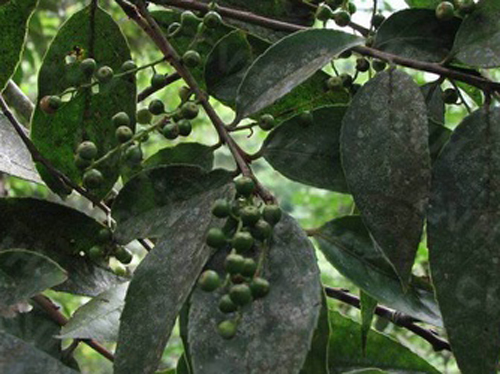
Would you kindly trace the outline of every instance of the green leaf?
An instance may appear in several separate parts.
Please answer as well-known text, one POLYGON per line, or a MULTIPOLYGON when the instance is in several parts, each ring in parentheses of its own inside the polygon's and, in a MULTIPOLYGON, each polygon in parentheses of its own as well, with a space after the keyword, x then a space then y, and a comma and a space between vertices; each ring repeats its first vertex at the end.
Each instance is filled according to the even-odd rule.
POLYGON ((242 119, 267 107, 305 81, 330 61, 333 57, 346 50, 363 43, 363 39, 355 36, 338 31, 326 29, 309 29, 311 30, 300 31, 286 37, 274 44, 255 60, 247 72, 238 90, 236 101, 237 117, 242 119), (309 46, 304 49, 304 45, 309 46))
POLYGON ((93 219, 78 211, 55 203, 31 198, 5 198, 0 200, 0 251, 15 248, 28 248, 48 257, 60 265, 68 273, 68 280, 54 289, 89 296, 95 296, 112 286, 124 281, 109 270, 98 265, 80 253, 84 253, 93 246, 99 244, 97 240, 98 233, 104 227, 93 219))
POLYGON ((405 0, 405 1, 410 7, 415 8, 423 8, 435 10, 437 6, 443 0, 405 0))
POLYGON ((476 87, 472 86, 469 85, 463 82, 459 82, 457 81, 456 83, 458 87, 466 93, 474 102, 478 107, 482 106, 484 102, 484 99, 482 91, 476 87))
POLYGON ((362 290, 360 292, 361 320, 362 320, 361 327, 361 337, 363 354, 367 353, 366 352, 366 347, 368 335, 370 331, 377 304, 377 300, 373 298, 362 290))
POLYGON ((191 374, 191 372, 188 365, 187 359, 185 353, 183 353, 179 359, 177 365, 177 367, 175 373, 178 374, 191 374))
POLYGON ((95 297, 75 311, 68 323, 62 327, 59 337, 62 339, 70 338, 77 339, 95 339, 98 341, 116 341, 118 336, 119 321, 125 301, 125 295, 128 287, 128 283, 123 283, 106 291, 95 297))
POLYGON ((40 373, 63 374, 74 374, 78 371, 71 369, 48 354, 44 352, 16 337, 7 333, 0 331, 0 357, 7 358, 0 361, 0 372, 16 374, 19 373, 40 373))
MULTIPOLYGON (((229 342, 216 334, 216 327, 224 318, 217 307, 222 291, 208 293, 195 289, 192 296, 189 317, 189 346, 194 371, 206 374, 219 373, 231 374, 236 373, 298 373, 305 362, 321 310, 321 285, 319 279, 319 272, 313 246, 295 221, 289 216, 284 216, 280 222, 275 226, 262 274, 270 282, 270 292, 266 297, 255 301, 243 311, 236 336, 229 342)), ((227 251, 218 251, 208 267, 221 272, 227 251)))
POLYGON ((495 373, 498 362, 498 353, 500 349, 500 305, 497 301, 498 287, 500 280, 499 264, 500 254, 497 243, 500 238, 500 230, 497 211, 500 206, 500 190, 497 176, 500 171, 500 109, 484 108, 466 117, 454 132, 435 165, 433 176, 433 187, 428 220, 428 236, 431 270, 438 300, 452 348, 462 373, 495 373))
POLYGON ((13 176, 38 183, 43 183, 36 169, 28 150, 11 124, 4 115, 0 112, 0 148, 2 151, 0 154, 0 172, 6 173, 13 176))
POLYGON ((10 249, 12 250, 0 251, 0 308, 4 308, 19 302, 24 301, 35 295, 64 282, 67 278, 66 272, 56 263, 46 256, 33 252, 21 249, 10 249))
MULTIPOLYGON (((90 5, 72 16, 59 30, 44 59, 38 78, 38 103, 33 117, 31 134, 33 141, 42 154, 59 170, 77 183, 81 182, 82 172, 75 166, 74 155, 77 147, 83 140, 92 140, 98 147, 98 159, 119 144, 114 135, 115 129, 111 119, 118 112, 125 112, 135 120, 136 96, 135 76, 131 74, 115 78, 110 82, 99 86, 99 93, 93 93, 93 89, 89 88, 80 89, 77 94, 54 114, 47 114, 40 109, 39 100, 47 95, 57 95, 71 87, 76 87, 88 81, 80 70, 78 61, 74 63, 67 63, 67 59, 76 46, 83 50, 84 57, 91 57, 95 59, 98 67, 110 66, 117 75, 123 62, 131 59, 127 42, 114 20, 100 8, 90 5)), ((98 197, 103 197, 111 190, 119 175, 120 154, 116 154, 98 166, 104 177, 103 186, 91 192, 98 197)), ((43 166, 37 165, 43 179, 54 192, 64 194, 65 188, 49 174, 43 166)))
POLYGON ((213 168, 214 156, 214 149, 212 147, 197 143, 182 143, 172 147, 164 148, 153 155, 143 162, 143 166, 147 169, 162 166, 177 164, 181 164, 196 165, 208 171, 213 168))
POLYGON ((377 368, 386 370, 392 373, 405 374, 439 374, 439 371, 419 356, 406 347, 400 344, 387 336, 375 331, 371 331, 367 340, 366 352, 363 356, 361 342, 358 338, 360 328, 359 324, 346 317, 336 312, 330 311, 330 319, 331 327, 333 332, 330 336, 330 370, 332 374, 340 374, 352 370, 370 368, 372 369, 377 368))
POLYGON ((427 109, 419 88, 406 73, 396 70, 390 70, 379 74, 360 89, 353 99, 350 107, 344 117, 341 138, 342 163, 349 188, 354 198, 357 208, 361 211, 363 220, 381 251, 393 265, 404 285, 409 281, 414 260, 421 236, 424 217, 430 185, 430 159, 428 143, 427 109))
POLYGON ((115 374, 133 372, 154 373, 160 361, 162 353, 181 308, 187 299, 203 267, 212 253, 212 249, 205 245, 205 237, 208 230, 216 222, 211 213, 211 206, 216 199, 228 196, 232 192, 232 174, 226 171, 218 170, 208 173, 200 168, 192 166, 169 166, 145 171, 135 177, 126 185, 117 198, 113 212, 118 224, 118 237, 124 241, 143 236, 160 236, 155 247, 140 264, 135 272, 126 295, 125 305, 121 319, 115 365, 115 374), (145 320, 151 321, 144 325, 145 320))
POLYGON ((20 61, 27 33, 27 25, 32 14, 37 5, 38 0, 12 0, 0 5, 0 25, 2 25, 2 31, 0 34, 0 92, 2 92, 8 81, 14 73, 20 61))
POLYGON ((314 123, 308 126, 303 124, 299 115, 288 120, 272 131, 265 140, 262 150, 263 155, 272 167, 290 179, 304 184, 339 192, 347 193, 348 189, 340 161, 340 146, 339 142, 342 119, 346 111, 346 106, 321 107, 313 112, 314 123))
POLYGON ((452 20, 445 22, 438 20, 434 10, 420 9, 407 9, 395 13, 388 18, 381 26, 377 32, 374 43, 374 48, 403 57, 422 61, 433 62, 440 62, 446 58, 452 49, 454 39, 461 22, 459 18, 453 18, 452 20))
POLYGON ((398 278, 393 269, 376 249, 368 232, 359 216, 346 216, 329 222, 315 232, 314 236, 326 258, 340 273, 349 279, 357 286, 381 303, 418 319, 437 326, 442 326, 438 305, 435 301, 433 292, 419 287, 415 284, 410 284, 405 293, 398 278))
POLYGON ((500 66, 500 3, 496 0, 481 0, 476 6, 473 12, 465 18, 457 34, 453 50, 457 59, 466 64, 478 67, 487 68, 491 68, 500 66))

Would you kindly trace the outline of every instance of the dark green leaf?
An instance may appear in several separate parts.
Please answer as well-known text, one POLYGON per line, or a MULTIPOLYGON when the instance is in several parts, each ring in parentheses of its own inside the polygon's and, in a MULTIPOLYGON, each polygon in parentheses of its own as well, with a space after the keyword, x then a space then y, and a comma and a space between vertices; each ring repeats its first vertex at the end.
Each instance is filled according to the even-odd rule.
POLYGON ((362 290, 360 292, 361 320, 362 320, 361 327, 361 336, 363 355, 366 351, 366 346, 368 335, 370 331, 377 304, 377 300, 373 298, 362 290))
POLYGON ((329 222, 314 234, 321 250, 329 262, 342 274, 368 294, 383 304, 421 320, 437 326, 442 326, 438 305, 435 301, 432 290, 426 290, 411 284, 405 292, 393 269, 375 248, 368 232, 359 216, 346 216, 329 222))
POLYGON ((400 344, 387 336, 372 330, 368 337, 366 349, 366 353, 363 355, 360 339, 358 339, 360 327, 359 324, 346 317, 336 312, 330 311, 330 319, 331 327, 333 332, 330 336, 330 370, 332 374, 339 374, 344 373, 350 370, 369 368, 373 369, 375 368, 384 369, 392 373, 405 374, 439 374, 439 371, 419 356, 406 347, 400 344))
POLYGON ((497 244, 500 239, 500 231, 498 211, 500 204, 500 189, 497 176, 500 171, 500 109, 480 109, 464 120, 457 128, 435 164, 433 179, 433 187, 428 220, 428 228, 431 270, 439 303, 452 348, 462 373, 496 373, 500 346, 500 305, 497 300, 500 277, 500 252, 497 244))
POLYGON ((263 154, 267 161, 278 171, 287 177, 298 182, 320 188, 346 193, 348 190, 340 161, 339 139, 342 120, 346 110, 345 106, 317 108, 313 113, 314 120, 313 124, 306 126, 302 123, 299 115, 288 120, 272 131, 265 141, 263 147, 263 154))
POLYGON ((214 157, 213 153, 214 149, 212 147, 197 143, 182 143, 173 147, 165 148, 159 151, 144 161, 143 166, 146 168, 151 168, 175 164, 183 164, 196 165, 208 171, 213 168, 214 157))
POLYGON ((363 39, 355 36, 338 31, 325 29, 309 29, 311 30, 300 31, 286 37, 274 44, 255 60, 247 72, 238 90, 236 102, 237 116, 241 119, 257 112, 267 107, 305 81, 330 61, 333 57, 346 50, 363 43, 363 39), (304 45, 309 46, 304 49, 304 45))
MULTIPOLYGON (((314 248, 296 222, 290 216, 284 216, 275 228, 262 274, 270 283, 270 293, 264 298, 255 301, 243 311, 236 336, 229 342, 216 334, 216 327, 225 317, 217 308, 218 300, 222 293, 221 291, 209 294, 196 289, 192 295, 189 317, 189 344, 194 372, 207 374, 260 373, 299 373, 306 359, 321 310, 321 287, 314 248)), ((221 269, 226 253, 218 251, 208 268, 221 269)))
POLYGON ((118 336, 119 320, 125 301, 125 295, 128 287, 128 283, 123 283, 104 292, 94 298, 76 310, 76 311, 66 325, 62 327, 60 334, 61 339, 69 338, 78 339, 95 339, 99 341, 116 341, 118 336))
POLYGON ((0 200, 0 250, 6 250, 12 248, 27 248, 45 255, 60 265, 68 274, 69 280, 54 288, 62 291, 91 296, 95 296, 112 286, 121 283, 121 279, 117 277, 110 271, 97 265, 89 259, 80 255, 96 244, 99 231, 104 227, 91 218, 75 210, 55 203, 29 198, 5 198, 0 200))
POLYGON ((442 0, 405 0, 405 1, 410 7, 415 8, 423 8, 435 10, 437 6, 442 0))
POLYGON ((14 73, 21 57, 27 31, 27 25, 32 13, 37 5, 38 0, 20 0, 16 1, 9 1, 0 5, 0 24, 2 28, 0 35, 0 92, 2 92, 8 81, 14 73))
POLYGON ((420 9, 406 9, 393 14, 382 24, 375 37, 374 47, 385 52, 412 59, 430 62, 440 62, 447 57, 452 48, 455 35, 460 25, 460 19, 455 18, 450 21, 445 22, 438 20, 434 10, 420 9))
POLYGON ((500 66, 500 3, 496 0, 481 0, 476 6, 475 10, 465 18, 457 34, 453 49, 457 59, 466 64, 479 67, 487 68, 491 68, 500 66))
POLYGON ((0 308, 4 308, 19 302, 24 301, 35 295, 64 282, 67 278, 66 272, 56 263, 49 258, 38 253, 20 249, 12 249, 4 251, 0 251, 0 308))
POLYGON ((211 213, 211 206, 216 199, 226 197, 232 192, 232 174, 221 169, 208 173, 200 168, 192 166, 169 166, 145 171, 132 179, 124 188, 117 198, 113 214, 117 219, 119 236, 124 242, 142 236, 159 236, 156 246, 141 263, 135 272, 126 295, 125 306, 121 319, 115 365, 115 373, 154 373, 160 361, 162 353, 182 306, 186 301, 199 274, 212 253, 211 249, 205 245, 205 237, 208 230, 216 222, 211 213), (144 324, 145 319, 151 323, 144 324))
POLYGON ((9 359, 4 359, 0 360, 0 372, 12 374, 39 373, 64 374, 73 374, 77 373, 48 354, 44 352, 16 337, 7 333, 0 331, 0 357, 9 359))
MULTIPOLYGON (((115 78, 110 82, 99 86, 99 93, 94 93, 91 88, 80 89, 73 99, 66 103, 54 114, 47 114, 37 105, 32 121, 32 139, 43 155, 58 169, 76 182, 80 183, 82 172, 75 166, 74 155, 78 144, 84 140, 92 140, 98 147, 98 159, 119 144, 114 136, 115 127, 110 119, 118 112, 127 112, 131 119, 135 118, 136 98, 136 90, 134 74, 115 78)), ((108 65, 118 74, 122 63, 131 58, 127 42, 114 20, 100 8, 90 5, 72 16, 60 29, 45 57, 38 77, 39 100, 47 95, 57 95, 71 87, 76 87, 88 81, 79 68, 79 62, 67 63, 66 58, 73 52, 75 45, 83 50, 84 57, 94 57, 98 67, 108 65)), ((104 177, 103 186, 92 191, 97 197, 103 197, 111 190, 119 175, 119 155, 116 154, 98 166, 104 177)), ((53 191, 63 194, 64 188, 42 166, 38 165, 41 176, 53 191)))
POLYGON ((380 249, 393 265, 404 285, 409 281, 416 252, 420 241, 430 185, 430 159, 428 143, 427 109, 420 89, 406 73, 396 70, 390 70, 379 74, 371 80, 355 95, 343 121, 341 140, 342 163, 349 188, 366 225, 380 249))

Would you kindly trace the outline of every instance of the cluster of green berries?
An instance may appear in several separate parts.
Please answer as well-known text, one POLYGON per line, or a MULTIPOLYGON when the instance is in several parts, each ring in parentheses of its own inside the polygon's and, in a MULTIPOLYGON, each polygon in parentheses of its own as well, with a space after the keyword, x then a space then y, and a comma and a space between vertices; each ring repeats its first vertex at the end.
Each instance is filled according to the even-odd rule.
MULTIPOLYGON (((280 208, 276 205, 265 205, 261 210, 253 204, 253 196, 256 187, 254 181, 247 177, 240 177, 234 181, 238 198, 232 203, 225 199, 216 200, 212 208, 212 213, 216 218, 227 219, 225 229, 229 222, 236 222, 236 229, 232 237, 228 237, 225 230, 217 228, 210 228, 206 238, 206 243, 211 247, 218 249, 227 248, 230 244, 232 249, 225 259, 224 264, 225 280, 224 282, 215 270, 206 270, 199 276, 198 285, 203 291, 212 292, 222 288, 222 295, 219 300, 218 307, 221 313, 226 314, 240 312, 242 308, 250 304, 255 300, 266 296, 270 290, 269 282, 260 275, 264 253, 258 249, 264 247, 272 234, 273 228, 280 220, 282 213, 280 208), (259 257, 259 266, 253 258, 259 257)), ((235 336, 239 318, 225 320, 219 324, 217 329, 222 338, 229 339, 235 336)))
POLYGON ((169 25, 167 32, 170 38, 180 34, 181 35, 190 36, 193 34, 193 30, 196 32, 201 33, 206 30, 210 30, 215 29, 220 26, 223 22, 220 14, 212 10, 207 12, 202 19, 198 18, 192 11, 184 11, 181 15, 180 22, 175 22, 169 25))
POLYGON ((336 24, 341 27, 345 27, 350 23, 351 19, 351 15, 355 13, 357 9, 354 3, 348 2, 341 0, 329 0, 324 3, 320 4, 317 8, 315 16, 319 21, 326 22, 333 19, 336 24))

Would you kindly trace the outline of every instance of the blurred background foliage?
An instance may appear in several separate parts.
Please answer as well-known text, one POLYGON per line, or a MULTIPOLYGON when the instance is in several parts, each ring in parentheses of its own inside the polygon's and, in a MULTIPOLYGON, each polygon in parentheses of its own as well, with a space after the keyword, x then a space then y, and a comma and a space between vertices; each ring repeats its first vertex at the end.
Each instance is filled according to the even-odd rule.
MULTIPOLYGON (((309 187, 289 180, 277 173, 262 159, 253 165, 259 180, 277 196, 282 207, 296 218, 305 229, 317 228, 328 221, 351 213, 354 207, 350 196, 309 187)), ((39 7, 31 20, 27 45, 20 65, 13 79, 33 101, 37 96, 37 73, 46 50, 63 22, 87 3, 83 0, 41 0, 39 7)), ((457 369, 450 352, 435 353, 429 344, 406 330, 399 328, 385 320, 377 319, 375 328, 390 335, 422 356, 444 373, 458 373, 457 369)), ((101 0, 100 5, 114 16, 128 39, 135 62, 140 66, 160 58, 160 54, 140 29, 134 26, 112 0, 101 0)), ((2 176, 9 196, 30 196, 61 202, 59 198, 42 186, 11 177, 2 176)), ((83 344, 76 351, 75 356, 83 373, 111 373, 112 364, 83 344)), ((324 284, 344 288, 358 295, 359 290, 331 266, 318 250, 318 257, 324 284)), ((217 135, 205 116, 200 116, 194 122, 194 130, 188 141, 195 141, 206 144, 216 144, 217 135)), ((266 134, 257 128, 254 132, 242 131, 235 133, 236 140, 249 154, 258 151, 266 134)), ((138 108, 145 107, 153 97, 164 101, 168 110, 174 110, 180 102, 177 93, 183 82, 176 82, 139 104, 138 108)), ((48 295, 60 305, 63 313, 68 316, 89 299, 72 295, 49 291, 48 295)), ((183 350, 177 328, 164 353, 162 368, 174 367, 183 350)), ((353 0, 358 9, 353 18, 356 22, 368 27, 373 5, 373 0, 353 0)), ((172 146, 183 140, 169 141, 159 135, 152 135, 144 150, 146 157, 167 146, 172 146)), ((467 110, 462 106, 447 106, 446 126, 453 130, 467 110)), ((426 245, 424 241, 420 247, 414 272, 420 276, 428 276, 426 245)), ((386 16, 394 11, 407 7, 403 0, 378 1, 379 10, 386 16)), ((65 203, 100 218, 87 201, 73 195, 65 203)), ((230 153, 222 148, 216 152, 216 166, 230 168, 234 167, 230 153)), ((338 71, 353 74, 355 70, 355 57, 335 62, 338 71)), ((153 70, 147 69, 137 74, 138 92, 148 86, 153 70)), ((359 312, 349 306, 330 300, 331 307, 359 319, 359 312)), ((419 84, 437 80, 436 76, 406 69, 419 84)), ((230 122, 234 114, 229 108, 214 102, 215 107, 225 121, 230 122)), ((132 244, 131 249, 140 256, 135 256, 135 265, 146 252, 132 244)), ((157 70, 162 73, 172 72, 167 64, 157 65, 157 70)), ((361 74, 357 82, 362 83, 370 78, 367 74, 361 74)), ((497 75, 496 70, 490 70, 490 74, 497 75)), ((473 108, 472 100, 467 100, 473 108)), ((111 343, 108 348, 114 349, 111 343)))

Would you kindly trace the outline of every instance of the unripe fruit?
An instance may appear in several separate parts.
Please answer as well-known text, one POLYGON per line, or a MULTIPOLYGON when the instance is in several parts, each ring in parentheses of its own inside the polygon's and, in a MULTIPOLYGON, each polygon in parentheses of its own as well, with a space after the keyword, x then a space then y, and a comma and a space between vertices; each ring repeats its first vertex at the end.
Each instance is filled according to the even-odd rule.
POLYGON ((40 106, 41 110, 45 112, 45 113, 52 114, 56 112, 61 106, 62 104, 62 100, 57 96, 53 95, 51 96, 44 96, 40 101, 40 106))
POLYGON ((281 208, 277 205, 266 205, 262 212, 262 218, 272 226, 276 225, 281 219, 282 215, 282 213, 281 208))
POLYGON ((327 21, 333 17, 333 12, 329 5, 324 4, 320 4, 317 8, 317 10, 315 16, 317 19, 323 22, 327 21))
POLYGON ((372 19, 372 23, 375 28, 379 28, 383 22, 384 22, 386 18, 381 14, 377 13, 379 14, 375 14, 372 19))
POLYGON ((192 126, 190 121, 186 120, 181 120, 177 123, 179 131, 179 135, 183 136, 185 137, 190 135, 192 131, 192 126))
POLYGON ((343 90, 344 86, 341 77, 335 76, 333 76, 329 78, 326 83, 328 89, 332 91, 338 91, 343 90))
POLYGON ((369 70, 370 68, 370 64, 368 60, 364 58, 358 58, 356 61, 356 69, 361 72, 365 72, 369 70))
POLYGON ((212 247, 217 249, 221 248, 225 246, 227 242, 227 239, 223 231, 219 228, 212 228, 207 232, 206 244, 212 247))
POLYGON ((86 188, 91 189, 95 189, 101 186, 101 185, 103 181, 103 176, 101 172, 99 170, 95 169, 91 169, 87 171, 86 171, 83 176, 83 184, 86 188))
POLYGON ((218 306, 219 309, 222 313, 227 314, 234 312, 237 310, 237 306, 234 304, 229 295, 224 295, 220 300, 218 306))
POLYGON ((250 288, 253 298, 258 299, 256 298, 261 298, 265 296, 269 293, 270 287, 269 282, 263 278, 257 277, 252 280, 250 284, 250 288))
POLYGON ((159 89, 163 87, 167 84, 167 77, 163 74, 153 74, 150 81, 151 86, 155 89, 159 89))
POLYGON ((355 4, 350 2, 348 5, 348 11, 351 15, 355 13, 357 10, 357 8, 355 4))
POLYGON ((137 113, 137 122, 140 124, 150 124, 151 121, 153 116, 152 117, 152 113, 146 108, 141 108, 137 113))
POLYGON ((182 57, 182 61, 184 65, 190 68, 192 68, 196 67, 201 64, 201 57, 199 53, 193 50, 189 50, 185 52, 185 53, 182 57))
POLYGON ((253 206, 247 206, 240 210, 240 217, 242 221, 243 224, 247 226, 252 226, 256 224, 259 220, 261 215, 259 210, 257 207, 253 206))
POLYGON ((93 72, 94 73, 97 66, 96 61, 92 58, 87 58, 83 60, 82 60, 80 64, 80 69, 84 75, 88 76, 92 76, 93 72))
POLYGON ((113 69, 111 67, 107 66, 102 66, 104 67, 99 68, 95 74, 96 79, 101 83, 105 84, 111 81, 114 75, 113 69))
POLYGON ((113 269, 113 273, 118 276, 123 277, 127 276, 127 269, 123 266, 119 264, 117 264, 113 269))
POLYGON ((164 103, 160 100, 158 99, 156 99, 151 101, 148 107, 149 111, 154 115, 159 115, 164 113, 165 111, 164 103))
POLYGON ((95 261, 99 260, 103 257, 103 253, 102 249, 98 246, 92 246, 88 251, 88 257, 95 261))
POLYGON ((133 258, 133 256, 130 251, 123 247, 119 247, 114 251, 114 256, 117 260, 123 264, 130 264, 133 258))
POLYGON ((220 285, 221 281, 219 276, 216 271, 210 270, 205 270, 200 276, 198 280, 198 284, 201 290, 205 291, 206 292, 212 292, 216 290, 220 285))
POLYGON ((181 106, 180 110, 180 114, 181 114, 183 118, 190 120, 195 118, 198 116, 199 110, 198 105, 193 102, 189 101, 188 101, 181 106))
POLYGON ((456 104, 459 98, 459 96, 456 90, 452 88, 448 88, 442 93, 443 101, 447 104, 456 104))
POLYGON ((250 233, 246 232, 239 232, 234 235, 234 236, 232 240, 232 246, 239 252, 244 252, 242 253, 249 251, 252 247, 254 243, 254 239, 250 233))
POLYGON ((454 13, 455 9, 453 4, 452 3, 447 1, 442 1, 436 8, 436 17, 440 20, 445 21, 450 20, 454 17, 454 13))
POLYGON ((252 229, 251 231, 252 235, 255 239, 263 241, 267 239, 271 236, 272 232, 272 228, 270 224, 264 220, 259 220, 252 229))
POLYGON ((252 292, 249 286, 245 284, 239 284, 232 286, 229 292, 229 297, 230 295, 231 300, 234 303, 239 306, 243 306, 248 304, 252 302, 252 292))
POLYGON ((178 93, 179 96, 182 102, 184 102, 188 101, 191 94, 192 93, 189 87, 183 86, 179 88, 178 93))
POLYGON ((372 66, 375 71, 379 72, 385 70, 386 66, 387 66, 386 62, 379 60, 375 60, 372 62, 372 66))
POLYGON ((349 13, 343 10, 336 12, 333 16, 333 18, 335 22, 338 26, 343 27, 347 26, 350 22, 351 18, 349 13))
POLYGON ((124 143, 132 139, 133 135, 133 133, 131 129, 127 126, 121 126, 116 129, 115 136, 119 143, 124 143))
POLYGON ((104 243, 106 243, 112 240, 112 232, 107 228, 103 228, 99 231, 98 236, 98 238, 99 242, 104 243))
POLYGON ((236 254, 229 254, 226 258, 224 263, 224 267, 227 273, 232 274, 238 274, 242 272, 244 265, 245 260, 243 256, 236 254))
POLYGON ((242 176, 234 181, 237 193, 242 196, 247 197, 249 197, 254 192, 255 188, 256 188, 255 183, 250 177, 242 176))
POLYGON ((212 208, 212 213, 215 217, 220 218, 225 218, 229 216, 231 212, 231 207, 228 201, 224 199, 219 199, 214 202, 214 204, 212 208))
POLYGON ((78 145, 76 152, 79 157, 85 160, 90 160, 94 159, 97 155, 98 151, 96 146, 94 142, 89 141, 85 141, 81 143, 78 145))
POLYGON ((118 112, 120 113, 116 113, 112 118, 113 125, 116 127, 125 126, 130 126, 131 123, 130 118, 127 113, 123 112, 118 112))
POLYGON ((314 122, 314 118, 312 113, 310 112, 312 111, 304 111, 299 115, 298 120, 301 126, 302 125, 304 127, 308 127, 312 125, 314 122))
POLYGON ((246 277, 253 277, 257 269, 257 264, 253 259, 249 258, 248 258, 244 260, 243 266, 240 274, 246 277))
POLYGON ((353 82, 353 77, 350 75, 346 73, 342 73, 340 76, 341 79, 344 87, 346 88, 350 88, 352 86, 353 82))
POLYGON ((352 52, 351 50, 347 50, 339 54, 338 58, 346 59, 351 57, 352 56, 352 52))
POLYGON ((237 323, 231 320, 227 320, 220 323, 217 328, 217 331, 220 336, 225 339, 228 340, 232 339, 236 334, 237 330, 237 323))
POLYGON ((268 131, 274 128, 275 124, 275 118, 270 114, 265 114, 260 117, 258 124, 261 129, 265 131, 268 131))
POLYGON ((203 18, 203 23, 206 27, 211 29, 217 27, 222 23, 222 19, 218 12, 212 11, 208 11, 203 18))
POLYGON ((137 66, 133 60, 126 60, 122 65, 120 69, 123 72, 128 72, 137 69, 137 66))
POLYGON ((138 145, 134 144, 127 148, 125 152, 125 158, 126 162, 133 166, 139 165, 141 162, 143 157, 143 153, 141 148, 140 145, 138 145))
POLYGON ((75 165, 77 168, 82 170, 87 168, 88 167, 92 164, 92 162, 91 160, 87 160, 82 158, 77 154, 74 159, 75 165))
POLYGON ((162 133, 164 137, 170 140, 172 140, 176 139, 179 135, 179 126, 175 123, 169 123, 163 128, 162 133))
POLYGON ((172 117, 172 119, 177 122, 183 119, 183 117, 180 108, 178 108, 173 112, 172 117))

